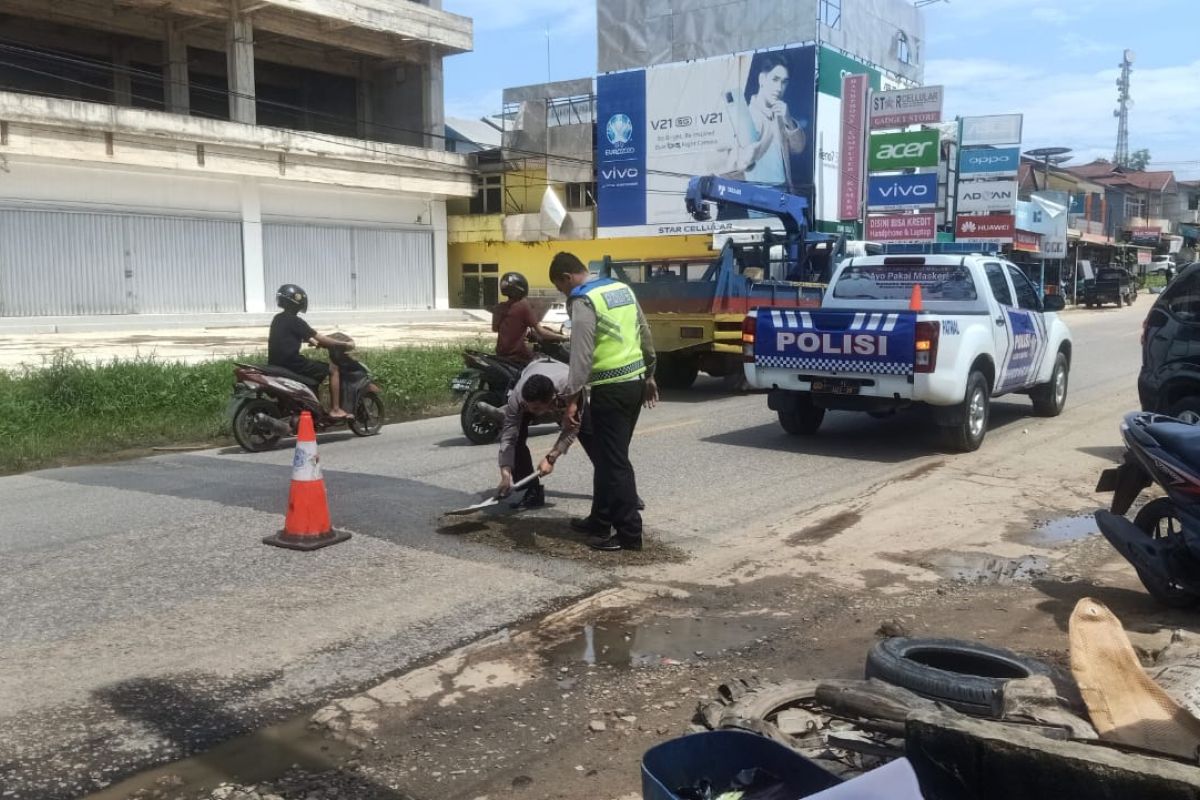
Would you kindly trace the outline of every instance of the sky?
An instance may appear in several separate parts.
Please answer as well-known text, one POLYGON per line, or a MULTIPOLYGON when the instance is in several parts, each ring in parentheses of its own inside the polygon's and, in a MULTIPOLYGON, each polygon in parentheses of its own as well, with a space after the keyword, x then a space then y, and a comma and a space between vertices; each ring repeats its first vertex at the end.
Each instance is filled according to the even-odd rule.
MULTIPOLYGON (((1200 48, 1195 46, 1196 0, 954 0, 926 7, 925 84, 945 86, 945 116, 1024 112, 1024 147, 1065 146, 1074 148, 1074 163, 1112 157, 1116 139, 1116 81, 1123 49, 1132 49, 1136 55, 1131 79, 1130 150, 1145 148, 1151 152, 1151 169, 1173 169, 1179 179, 1200 179, 1200 48)), ((596 0, 444 0, 444 10, 474 18, 475 51, 445 60, 446 116, 474 118, 500 112, 502 88, 596 75, 596 0)))

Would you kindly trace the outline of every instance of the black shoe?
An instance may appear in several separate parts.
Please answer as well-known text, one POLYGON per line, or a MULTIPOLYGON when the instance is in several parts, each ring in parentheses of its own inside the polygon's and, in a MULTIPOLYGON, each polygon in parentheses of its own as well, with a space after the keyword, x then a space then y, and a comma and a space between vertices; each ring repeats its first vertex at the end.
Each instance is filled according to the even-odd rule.
POLYGON ((588 538, 587 545, 591 548, 600 551, 616 551, 623 550, 638 551, 642 550, 642 543, 641 539, 623 539, 615 534, 605 536, 593 536, 588 538))
POLYGON ((543 487, 539 485, 527 490, 521 500, 510 504, 510 508, 517 510, 528 510, 545 506, 545 492, 543 487))
POLYGON ((601 537, 609 535, 611 528, 609 524, 596 521, 590 517, 575 517, 570 519, 570 526, 574 531, 601 537))

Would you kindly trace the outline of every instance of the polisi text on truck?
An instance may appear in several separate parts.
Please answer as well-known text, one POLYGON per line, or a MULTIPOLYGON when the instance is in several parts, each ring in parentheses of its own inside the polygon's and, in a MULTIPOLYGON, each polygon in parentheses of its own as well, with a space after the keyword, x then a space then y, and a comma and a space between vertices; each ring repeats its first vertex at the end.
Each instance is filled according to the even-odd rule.
POLYGON ((788 346, 793 346, 802 353, 819 353, 827 355, 836 355, 887 356, 887 337, 868 334, 848 334, 777 331, 776 336, 776 349, 783 352, 788 346))
POLYGON ((914 142, 895 144, 883 143, 875 154, 875 160, 889 160, 915 158, 922 157, 929 147, 934 146, 934 142, 914 142))

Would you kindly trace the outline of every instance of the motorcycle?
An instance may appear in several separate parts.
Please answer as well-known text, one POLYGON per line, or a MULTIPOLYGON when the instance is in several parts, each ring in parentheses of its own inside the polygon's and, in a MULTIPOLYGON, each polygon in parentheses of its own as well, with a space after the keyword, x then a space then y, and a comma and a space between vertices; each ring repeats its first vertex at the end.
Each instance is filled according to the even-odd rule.
POLYGON ((1191 607, 1200 602, 1200 426, 1188 424, 1173 418, 1146 412, 1134 412, 1125 416, 1121 429, 1126 448, 1122 465, 1102 471, 1096 491, 1113 493, 1110 511, 1098 510, 1095 517, 1101 532, 1111 545, 1132 564, 1149 594, 1164 605, 1175 608, 1191 607), (1155 483, 1162 487, 1167 496, 1152 500, 1140 509, 1131 521, 1125 516, 1141 492, 1155 483))
POLYGON ((379 389, 367 367, 347 354, 354 344, 347 336, 334 334, 332 338, 342 338, 350 347, 330 349, 330 360, 339 366, 341 407, 352 411, 353 417, 335 418, 329 415, 317 395, 319 382, 281 367, 235 362, 235 384, 228 411, 235 440, 247 452, 260 452, 273 449, 283 437, 297 434, 301 412, 310 411, 317 432, 345 425, 358 437, 378 434, 383 424, 384 408, 379 389))
MULTIPOLYGON (((464 434, 473 444, 493 444, 500 436, 504 415, 504 407, 526 364, 499 357, 492 353, 468 349, 462 355, 467 368, 451 380, 450 389, 463 398, 460 414, 460 424, 464 434)), ((570 360, 565 343, 545 342, 534 344, 536 354, 566 363, 570 360)), ((549 415, 533 419, 533 424, 558 423, 557 417, 549 415)))

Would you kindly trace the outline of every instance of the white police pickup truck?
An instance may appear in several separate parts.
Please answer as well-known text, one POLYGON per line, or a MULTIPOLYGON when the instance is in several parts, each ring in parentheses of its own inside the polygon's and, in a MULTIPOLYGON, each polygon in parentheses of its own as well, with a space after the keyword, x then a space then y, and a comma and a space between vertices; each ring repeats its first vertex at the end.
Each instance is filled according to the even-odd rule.
POLYGON ((1056 312, 1064 307, 1060 296, 1048 295, 1043 299, 1019 268, 999 257, 980 255, 895 255, 851 258, 841 263, 818 309, 761 308, 749 313, 743 326, 745 373, 750 386, 769 390, 768 404, 789 434, 814 434, 828 410, 857 410, 881 417, 915 404, 929 405, 953 449, 971 452, 981 445, 988 427, 990 398, 1009 393, 1030 394, 1036 414, 1056 417, 1065 405, 1072 348, 1069 330, 1056 312))

